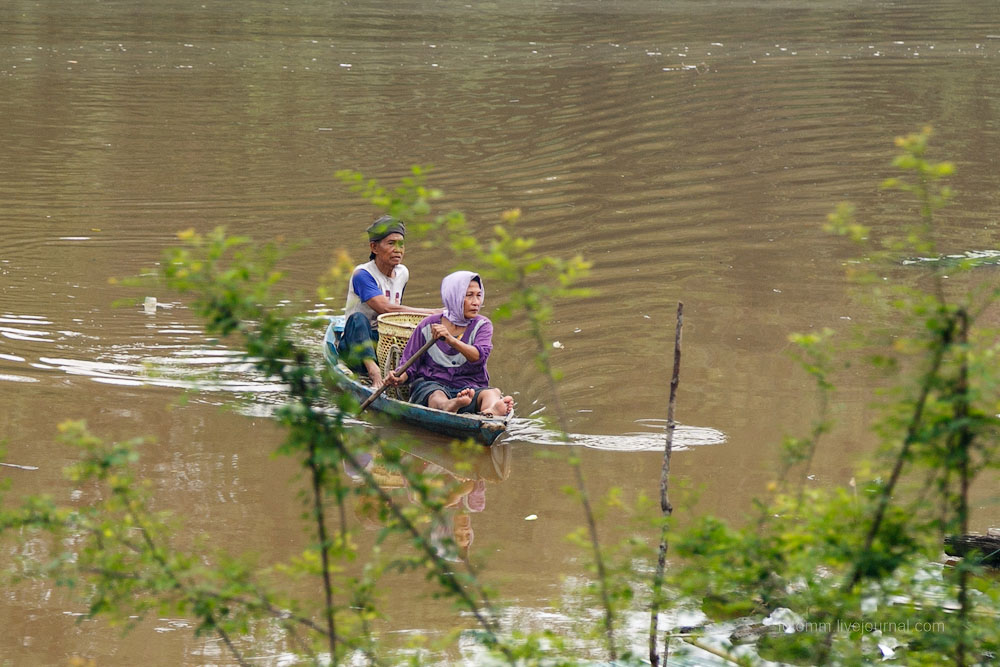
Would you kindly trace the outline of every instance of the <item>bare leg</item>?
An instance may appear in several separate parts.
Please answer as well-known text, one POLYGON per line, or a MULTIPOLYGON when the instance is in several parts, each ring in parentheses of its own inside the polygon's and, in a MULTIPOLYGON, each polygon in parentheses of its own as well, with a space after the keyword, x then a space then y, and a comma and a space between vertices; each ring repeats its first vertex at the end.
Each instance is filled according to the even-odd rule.
POLYGON ((485 415, 496 416, 504 416, 510 413, 513 409, 514 405, 514 399, 510 396, 503 396, 499 390, 495 389, 488 389, 480 393, 479 400, 479 412, 485 415))
POLYGON ((372 387, 376 389, 380 388, 383 383, 383 380, 380 369, 375 361, 371 359, 365 359, 363 363, 367 371, 372 383, 372 387))
POLYGON ((471 404, 475 393, 473 389, 462 389, 454 399, 448 399, 447 395, 441 391, 434 391, 428 398, 428 405, 429 407, 450 412, 456 412, 461 408, 471 404))

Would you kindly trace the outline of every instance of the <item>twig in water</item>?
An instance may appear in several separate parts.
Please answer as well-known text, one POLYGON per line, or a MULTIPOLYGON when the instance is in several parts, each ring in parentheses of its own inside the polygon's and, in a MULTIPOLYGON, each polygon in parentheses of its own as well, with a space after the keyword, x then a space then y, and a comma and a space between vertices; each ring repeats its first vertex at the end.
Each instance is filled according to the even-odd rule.
MULTIPOLYGON (((676 427, 675 416, 676 395, 679 382, 683 317, 683 303, 678 302, 675 340, 673 370, 671 380, 667 414, 666 439, 660 482, 660 498, 661 512, 664 520, 672 514, 672 508, 668 496, 669 474, 674 432, 676 427)), ((658 652, 658 629, 659 597, 662 589, 668 543, 667 542, 667 525, 665 520, 662 526, 656 573, 654 577, 649 639, 649 654, 651 666, 658 667, 660 663, 658 652)), ((664 650, 664 663, 666 663, 669 653, 669 641, 667 641, 664 650)))
POLYGON ((739 665, 740 661, 732 656, 723 651, 698 641, 697 639, 689 638, 684 640, 685 642, 697 648, 712 654, 728 662, 739 665))

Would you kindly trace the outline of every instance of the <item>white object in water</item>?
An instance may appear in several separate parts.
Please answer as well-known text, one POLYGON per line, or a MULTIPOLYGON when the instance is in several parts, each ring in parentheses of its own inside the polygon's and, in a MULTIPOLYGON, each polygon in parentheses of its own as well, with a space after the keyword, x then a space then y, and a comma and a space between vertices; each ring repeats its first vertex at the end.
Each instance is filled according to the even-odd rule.
POLYGON ((157 307, 157 298, 149 296, 151 297, 146 297, 143 304, 145 314, 155 314, 157 307))

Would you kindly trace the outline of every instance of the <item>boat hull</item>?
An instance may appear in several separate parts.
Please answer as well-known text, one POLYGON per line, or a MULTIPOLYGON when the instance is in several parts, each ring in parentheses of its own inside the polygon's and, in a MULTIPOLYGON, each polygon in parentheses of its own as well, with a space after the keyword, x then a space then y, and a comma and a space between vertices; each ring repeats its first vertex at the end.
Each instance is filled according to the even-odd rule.
MULTIPOLYGON (((505 433, 509 416, 504 418, 457 414, 399 400, 382 395, 375 399, 369 408, 409 424, 451 437, 463 439, 471 438, 489 446, 505 433)), ((324 359, 338 388, 350 392, 360 403, 369 398, 373 391, 371 387, 363 383, 341 362, 337 348, 337 344, 343 325, 343 317, 337 317, 332 319, 326 330, 323 346, 324 359)))

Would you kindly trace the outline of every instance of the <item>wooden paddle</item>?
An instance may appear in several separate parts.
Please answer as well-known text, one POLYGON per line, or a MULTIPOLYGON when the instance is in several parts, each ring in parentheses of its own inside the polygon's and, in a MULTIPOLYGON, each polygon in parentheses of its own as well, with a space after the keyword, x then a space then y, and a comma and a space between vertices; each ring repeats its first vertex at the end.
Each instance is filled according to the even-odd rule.
MULTIPOLYGON (((431 338, 400 367, 394 372, 398 375, 404 372, 437 341, 443 339, 443 336, 439 338, 431 338)), ((377 399, 388 387, 384 382, 382 386, 372 393, 360 406, 357 414, 359 415, 377 399)))

